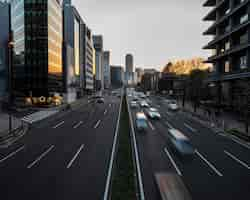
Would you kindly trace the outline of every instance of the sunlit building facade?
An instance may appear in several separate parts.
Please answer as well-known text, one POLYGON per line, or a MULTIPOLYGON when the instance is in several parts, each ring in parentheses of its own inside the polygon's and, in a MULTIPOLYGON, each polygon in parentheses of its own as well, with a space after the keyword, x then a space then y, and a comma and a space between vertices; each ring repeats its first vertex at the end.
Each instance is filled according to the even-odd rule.
POLYGON ((11 29, 13 32, 14 45, 13 54, 13 74, 12 78, 14 95, 23 96, 31 95, 35 97, 44 96, 50 96, 56 93, 61 93, 63 89, 63 82, 62 78, 63 74, 62 54, 63 36, 63 30, 62 5, 60 1, 56 0, 30 1, 28 0, 10 0, 11 8, 11 29))

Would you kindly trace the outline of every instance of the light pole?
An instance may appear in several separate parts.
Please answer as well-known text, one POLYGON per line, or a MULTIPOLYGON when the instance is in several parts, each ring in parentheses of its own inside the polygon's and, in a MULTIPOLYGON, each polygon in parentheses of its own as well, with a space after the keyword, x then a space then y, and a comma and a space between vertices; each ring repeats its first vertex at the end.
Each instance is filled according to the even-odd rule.
POLYGON ((12 99, 12 52, 14 44, 13 39, 13 35, 11 31, 10 34, 8 44, 8 84, 9 94, 8 98, 9 96, 8 102, 9 100, 9 133, 11 133, 12 129, 12 117, 11 113, 12 99))

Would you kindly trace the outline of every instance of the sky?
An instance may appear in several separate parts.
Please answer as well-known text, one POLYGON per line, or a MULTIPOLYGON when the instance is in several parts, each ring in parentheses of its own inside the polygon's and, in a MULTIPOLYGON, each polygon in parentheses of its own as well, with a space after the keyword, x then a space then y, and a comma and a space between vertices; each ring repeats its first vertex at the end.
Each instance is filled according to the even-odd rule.
POLYGON ((198 56, 206 58, 210 52, 201 49, 208 42, 210 38, 201 34, 208 28, 209 24, 201 20, 208 12, 207 8, 201 7, 205 0, 72 0, 84 20, 94 34, 102 34, 104 39, 104 48, 111 51, 111 64, 124 65, 125 61, 125 54, 132 53, 134 57, 134 63, 135 67, 152 68, 161 69, 169 60, 183 59, 187 59, 198 56))

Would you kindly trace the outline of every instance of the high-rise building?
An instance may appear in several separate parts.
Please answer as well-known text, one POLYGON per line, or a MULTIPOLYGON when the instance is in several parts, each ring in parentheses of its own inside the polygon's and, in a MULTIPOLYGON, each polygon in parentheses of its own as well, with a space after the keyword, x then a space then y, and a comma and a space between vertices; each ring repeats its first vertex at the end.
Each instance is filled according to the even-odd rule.
POLYGON ((204 17, 203 21, 211 21, 212 23, 209 27, 203 34, 212 36, 213 39, 208 44, 204 46, 204 49, 208 49, 212 50, 212 55, 206 61, 213 64, 213 70, 208 81, 210 86, 214 88, 216 94, 215 97, 220 105, 222 102, 226 105, 234 106, 242 102, 242 96, 244 92, 243 85, 250 80, 250 28, 249 24, 250 4, 248 0, 206 0, 203 6, 208 7, 212 7, 208 14, 204 17))
POLYGON ((92 37, 91 31, 85 24, 85 45, 84 43, 85 49, 85 54, 84 58, 85 62, 84 69, 85 67, 85 90, 88 92, 92 92, 94 89, 94 85, 93 68, 94 63, 93 60, 94 54, 93 49, 94 49, 92 37))
POLYGON ((26 0, 10 0, 11 8, 11 28, 13 32, 14 45, 13 54, 12 84, 14 92, 13 94, 19 96, 25 96, 29 95, 36 96, 49 96, 54 94, 63 92, 63 71, 62 56, 63 34, 63 27, 62 6, 59 0, 30 1, 26 0))
POLYGON ((110 76, 111 75, 110 72, 111 74, 110 69, 110 52, 108 51, 104 51, 103 55, 103 59, 104 75, 104 88, 106 89, 110 87, 111 80, 109 79, 111 79, 110 76))
POLYGON ((100 35, 95 35, 93 36, 93 40, 95 51, 96 63, 95 61, 96 69, 96 88, 97 90, 101 90, 104 86, 104 82, 103 69, 103 37, 100 35))
POLYGON ((82 91, 84 83, 83 68, 83 56, 81 56, 83 50, 83 46, 81 42, 83 41, 81 26, 83 22, 75 7, 71 5, 71 0, 64 0, 63 12, 64 20, 64 27, 63 25, 64 30, 63 34, 64 38, 63 47, 63 57, 64 91, 64 100, 69 103, 76 100, 77 96, 81 96, 82 91))
POLYGON ((121 87, 123 85, 124 81, 124 70, 122 66, 110 66, 111 72, 111 85, 114 87, 121 87))
POLYGON ((5 3, 0 1, 0 25, 1 29, 0 34, 0 101, 1 103, 1 99, 6 95, 7 88, 8 86, 7 82, 8 82, 7 76, 8 78, 8 45, 10 30, 10 11, 9 4, 5 2, 5 3))
POLYGON ((135 71, 137 74, 136 73, 137 77, 137 83, 141 83, 142 77, 144 73, 144 70, 141 68, 136 68, 135 71))
POLYGON ((125 74, 126 84, 128 85, 132 85, 133 83, 133 55, 131 54, 127 54, 125 58, 125 64, 126 70, 125 74))

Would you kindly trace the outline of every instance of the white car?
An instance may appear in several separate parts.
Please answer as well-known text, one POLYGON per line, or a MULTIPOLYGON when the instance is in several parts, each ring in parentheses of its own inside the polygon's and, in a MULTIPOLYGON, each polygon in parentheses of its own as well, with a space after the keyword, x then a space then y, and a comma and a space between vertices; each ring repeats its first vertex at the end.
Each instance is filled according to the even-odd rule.
POLYGON ((138 106, 138 105, 136 101, 131 101, 130 104, 131 108, 137 108, 138 106))
POLYGON ((141 107, 148 108, 149 106, 149 104, 145 101, 141 101, 140 104, 141 107))
POLYGON ((157 109, 153 108, 149 108, 147 111, 147 114, 149 118, 154 119, 160 119, 161 117, 161 116, 157 109))

